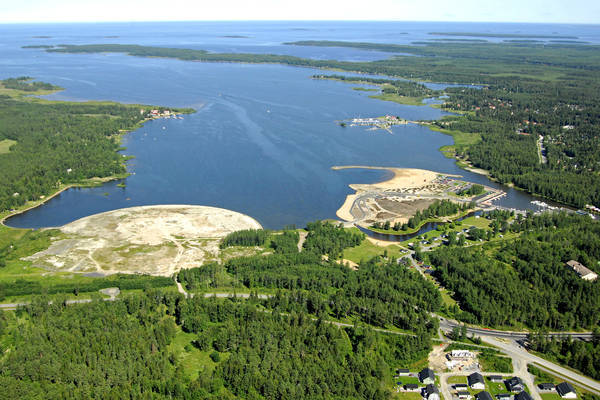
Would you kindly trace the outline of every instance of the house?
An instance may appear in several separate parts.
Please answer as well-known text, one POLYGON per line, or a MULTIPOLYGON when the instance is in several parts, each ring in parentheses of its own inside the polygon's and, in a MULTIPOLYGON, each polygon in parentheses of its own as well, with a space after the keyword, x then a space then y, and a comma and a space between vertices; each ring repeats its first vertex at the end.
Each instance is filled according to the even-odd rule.
POLYGON ((474 355, 471 351, 465 350, 452 350, 448 355, 450 359, 455 360, 466 360, 470 359, 474 357, 474 355))
POLYGON ((428 384, 423 391, 423 397, 427 399, 428 400, 440 400, 440 396, 438 388, 434 385, 432 384, 428 384))
POLYGON ((454 389, 458 391, 464 391, 468 390, 468 386, 469 385, 465 384, 458 383, 453 385, 454 389))
POLYGON ((508 390, 512 392, 520 392, 524 390, 524 385, 522 381, 519 377, 513 377, 505 381, 505 384, 508 390))
POLYGON ((574 388, 573 387, 569 382, 563 382, 556 386, 556 390, 558 393, 562 398, 573 399, 577 398, 577 395, 574 388))
POLYGON ((493 400, 493 399, 489 392, 485 391, 484 391, 477 393, 475 396, 477 400, 493 400))
POLYGON ((521 391, 521 392, 514 396, 514 400, 533 400, 529 393, 528 393, 525 391, 521 391))
POLYGON ((405 391, 410 391, 412 392, 417 391, 419 390, 419 386, 416 384, 404 384, 403 388, 404 388, 405 391))
POLYGON ((544 391, 555 391, 555 385, 552 383, 539 383, 538 386, 539 390, 544 391))
POLYGON ((471 400, 472 396, 471 396, 470 392, 466 391, 460 391, 456 393, 458 394, 457 395, 459 400, 471 400))
POLYGON ((495 396, 497 400, 511 400, 513 396, 511 395, 513 394, 505 393, 500 393, 495 396))
POLYGON ((468 384, 471 388, 472 389, 481 390, 485 389, 485 384, 483 376, 479 373, 476 372, 468 376, 468 384))
POLYGON ((597 279, 598 275, 577 261, 573 260, 570 260, 565 264, 569 267, 576 273, 578 274, 580 278, 585 280, 592 281, 597 279))
POLYGON ((410 373, 409 369, 404 369, 400 368, 396 370, 398 371, 397 372, 398 376, 406 376, 410 375, 410 373))
POLYGON ((429 368, 426 368, 421 371, 420 371, 418 375, 419 381, 425 384, 433 384, 435 381, 435 375, 433 371, 429 368))
POLYGON ((503 377, 499 375, 491 375, 487 377, 490 382, 493 382, 498 383, 503 381, 503 377))

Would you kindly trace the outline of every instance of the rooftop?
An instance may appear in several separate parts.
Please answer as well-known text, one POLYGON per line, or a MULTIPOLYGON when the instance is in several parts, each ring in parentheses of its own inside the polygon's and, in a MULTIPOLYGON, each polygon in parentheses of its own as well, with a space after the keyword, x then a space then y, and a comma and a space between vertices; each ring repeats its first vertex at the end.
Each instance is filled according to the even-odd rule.
POLYGON ((574 260, 569 260, 566 264, 581 277, 583 278, 587 276, 594 277, 591 279, 595 279, 598 275, 592 271, 579 262, 574 260))

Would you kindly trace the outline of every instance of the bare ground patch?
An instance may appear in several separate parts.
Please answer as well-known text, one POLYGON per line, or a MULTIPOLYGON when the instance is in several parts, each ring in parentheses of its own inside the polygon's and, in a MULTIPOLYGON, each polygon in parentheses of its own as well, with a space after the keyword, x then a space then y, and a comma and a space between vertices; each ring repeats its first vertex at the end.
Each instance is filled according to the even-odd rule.
POLYGON ((51 270, 91 273, 97 272, 103 274, 120 273, 143 273, 169 276, 183 268, 197 267, 206 261, 219 259, 219 240, 231 232, 244 229, 260 229, 261 225, 255 220, 248 216, 228 210, 210 207, 173 205, 165 206, 133 207, 90 216, 73 222, 60 228, 62 232, 68 235, 68 239, 57 240, 46 250, 27 257, 34 265, 51 270))

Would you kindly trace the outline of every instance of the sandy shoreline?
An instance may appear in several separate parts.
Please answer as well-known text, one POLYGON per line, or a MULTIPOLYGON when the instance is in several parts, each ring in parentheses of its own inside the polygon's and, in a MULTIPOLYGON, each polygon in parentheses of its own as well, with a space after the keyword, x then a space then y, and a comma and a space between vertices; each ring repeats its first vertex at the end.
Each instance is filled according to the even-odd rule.
POLYGON ((348 195, 341 207, 337 210, 336 215, 343 220, 349 222, 355 219, 350 212, 354 202, 360 193, 371 190, 383 190, 400 189, 419 188, 426 185, 438 177, 439 173, 433 171, 420 169, 388 167, 362 166, 350 165, 352 166, 333 166, 332 170, 357 169, 362 169, 385 170, 393 173, 393 177, 384 181, 371 184, 354 184, 348 185, 357 192, 356 193, 348 195))

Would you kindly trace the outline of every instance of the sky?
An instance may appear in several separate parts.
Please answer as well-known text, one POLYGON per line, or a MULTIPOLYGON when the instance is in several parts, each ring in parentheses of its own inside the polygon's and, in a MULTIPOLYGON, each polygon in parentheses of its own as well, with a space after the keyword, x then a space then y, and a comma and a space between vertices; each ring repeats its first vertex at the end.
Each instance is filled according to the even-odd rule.
POLYGON ((600 24, 600 1, 596 0, 293 0, 92 0, 0 0, 0 23, 49 22, 99 22, 122 21, 195 21, 250 20, 375 20, 398 21, 508 22, 567 23, 600 24))

